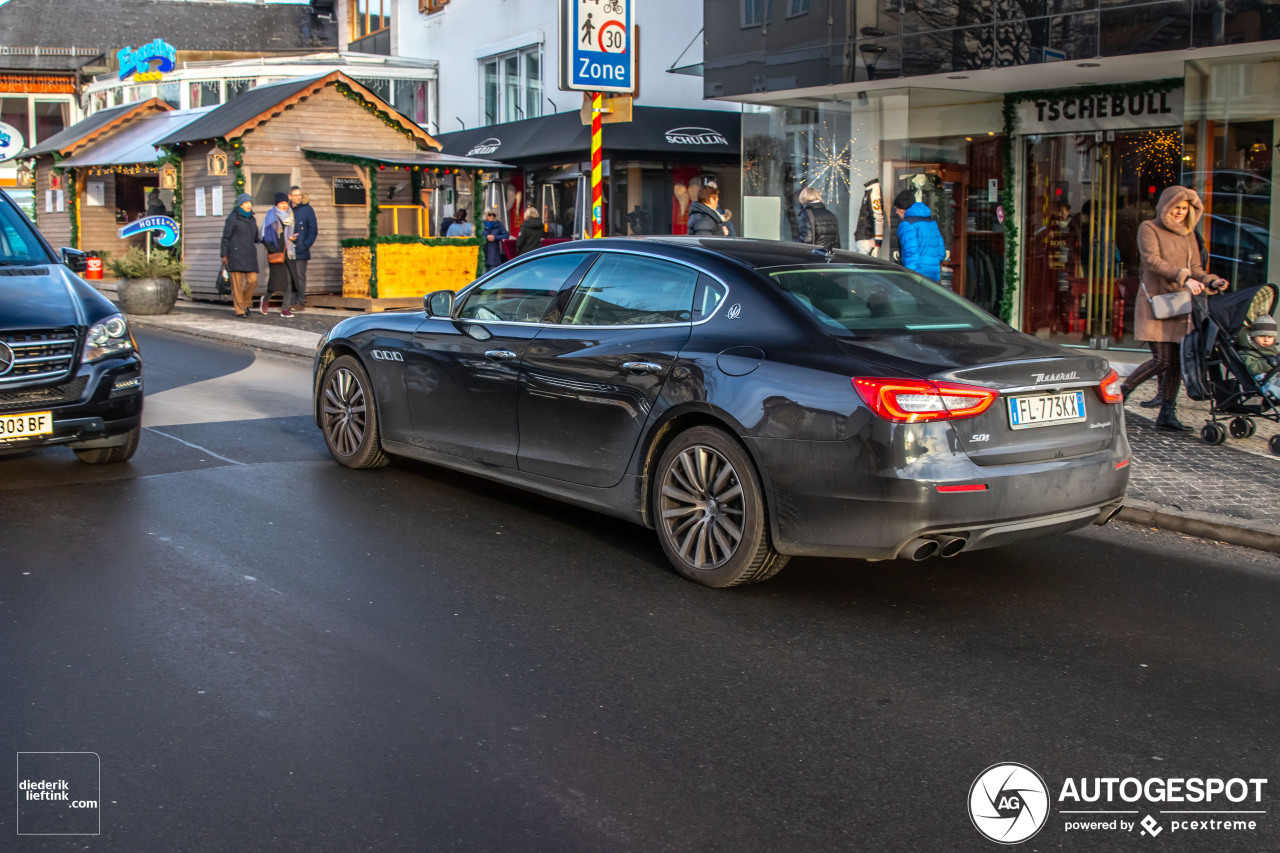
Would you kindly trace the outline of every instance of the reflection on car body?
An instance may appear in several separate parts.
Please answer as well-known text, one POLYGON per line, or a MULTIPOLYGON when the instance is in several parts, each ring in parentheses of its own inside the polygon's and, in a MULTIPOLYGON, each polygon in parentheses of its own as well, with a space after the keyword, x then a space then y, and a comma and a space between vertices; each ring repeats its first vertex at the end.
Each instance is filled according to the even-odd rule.
POLYGON ((1015 331, 943 288, 891 264, 844 251, 818 255, 798 244, 726 239, 634 238, 565 243, 531 253, 491 272, 457 295, 433 294, 423 312, 387 313, 343 320, 320 343, 315 361, 317 422, 336 461, 357 468, 377 466, 394 453, 513 484, 655 528, 664 553, 684 576, 715 587, 770 578, 793 555, 920 559, 991 547, 1104 522, 1118 510, 1127 484, 1128 451, 1116 376, 1104 359, 1063 349, 1015 331), (373 348, 402 352, 403 361, 371 358, 373 348))

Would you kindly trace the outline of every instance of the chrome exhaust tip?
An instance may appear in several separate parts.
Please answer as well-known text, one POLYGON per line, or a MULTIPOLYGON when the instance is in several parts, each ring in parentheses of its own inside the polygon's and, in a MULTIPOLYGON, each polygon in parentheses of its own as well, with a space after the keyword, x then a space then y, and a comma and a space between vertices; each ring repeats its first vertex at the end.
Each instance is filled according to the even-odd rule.
POLYGON ((943 558, 947 558, 952 557, 962 552, 967 545, 968 541, 967 537, 962 535, 943 535, 938 537, 939 545, 938 555, 943 558))
POLYGON ((939 549, 939 542, 933 539, 917 538, 907 543, 899 552, 899 556, 908 558, 914 561, 922 561, 936 555, 939 549))
POLYGON ((1101 510, 1093 522, 1094 525, 1102 526, 1107 524, 1115 518, 1123 509, 1123 504, 1119 504, 1112 507, 1108 507, 1101 510))

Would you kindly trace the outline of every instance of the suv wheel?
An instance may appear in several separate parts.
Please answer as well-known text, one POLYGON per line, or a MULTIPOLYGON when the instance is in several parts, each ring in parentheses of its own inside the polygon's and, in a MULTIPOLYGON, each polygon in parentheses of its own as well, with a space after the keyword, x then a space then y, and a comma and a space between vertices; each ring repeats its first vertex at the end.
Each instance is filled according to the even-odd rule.
POLYGON ((89 464, 101 464, 123 462, 134 456, 140 441, 141 426, 136 426, 127 435, 126 441, 122 444, 111 447, 84 449, 73 449, 79 461, 89 464))

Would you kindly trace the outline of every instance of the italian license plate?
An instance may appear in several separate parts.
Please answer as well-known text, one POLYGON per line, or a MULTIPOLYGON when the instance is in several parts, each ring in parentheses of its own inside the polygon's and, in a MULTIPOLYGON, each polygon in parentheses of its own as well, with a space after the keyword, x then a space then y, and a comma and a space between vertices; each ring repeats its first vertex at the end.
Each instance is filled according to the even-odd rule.
POLYGON ((0 442, 51 434, 53 430, 53 420, 51 411, 6 415, 0 415, 0 442))
POLYGON ((1013 430, 1085 421, 1086 415, 1083 390, 1057 394, 1029 396, 1016 396, 1008 398, 1010 425, 1013 430))

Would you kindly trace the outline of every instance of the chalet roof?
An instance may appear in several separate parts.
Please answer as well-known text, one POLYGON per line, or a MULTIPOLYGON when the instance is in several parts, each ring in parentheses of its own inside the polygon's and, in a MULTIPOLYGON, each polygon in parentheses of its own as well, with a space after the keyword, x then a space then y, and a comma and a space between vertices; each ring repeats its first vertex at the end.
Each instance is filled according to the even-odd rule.
MULTIPOLYGON (((108 56, 125 47, 159 38, 180 50, 213 51, 273 51, 335 49, 338 44, 336 24, 317 17, 311 5, 213 2, 161 2, 149 0, 55 0, 10 0, 0 6, 0 44, 13 47, 92 48, 108 56)), ((12 54, 0 56, 0 67, 17 70, 73 70, 86 62, 83 56, 12 54)))
POLYGON ((209 112, 213 106, 189 110, 174 110, 142 116, 118 133, 108 137, 102 142, 78 151, 58 164, 65 167, 99 166, 154 163, 164 154, 155 146, 158 140, 174 132, 209 112))
POLYGON ((343 83, 398 120, 402 127, 419 139, 421 143, 438 148, 438 144, 417 125, 379 97, 345 74, 335 71, 324 75, 294 79, 255 87, 241 94, 158 142, 164 145, 187 144, 206 140, 235 138, 277 114, 290 105, 301 101, 328 86, 343 83))
POLYGON ((164 101, 153 99, 99 111, 19 154, 18 159, 30 158, 54 153, 67 154, 76 148, 141 116, 154 111, 164 112, 172 110, 164 101))

